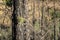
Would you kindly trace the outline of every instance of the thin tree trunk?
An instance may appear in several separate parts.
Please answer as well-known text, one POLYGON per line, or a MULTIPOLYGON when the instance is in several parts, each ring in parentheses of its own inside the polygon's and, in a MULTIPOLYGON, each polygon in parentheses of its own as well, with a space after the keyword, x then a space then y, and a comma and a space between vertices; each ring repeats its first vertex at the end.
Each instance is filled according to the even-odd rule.
POLYGON ((13 37, 12 35, 12 40, 16 40, 16 33, 17 21, 16 12, 15 14, 16 8, 16 4, 15 6, 16 2, 15 4, 16 0, 13 0, 13 6, 14 10, 13 8, 12 20, 12 33, 13 37))
POLYGON ((23 7, 24 1, 25 0, 13 0, 13 11, 12 18, 13 16, 12 22, 13 23, 12 26, 13 33, 12 31, 13 35, 12 37, 14 38, 11 40, 24 40, 24 35, 23 37, 24 33, 24 29, 22 28, 24 28, 22 24, 18 24, 18 20, 17 17, 19 16, 20 17, 24 15, 22 15, 23 13, 24 8, 23 10, 24 5, 23 7), (17 25, 18 25, 18 26, 17 27, 17 25))

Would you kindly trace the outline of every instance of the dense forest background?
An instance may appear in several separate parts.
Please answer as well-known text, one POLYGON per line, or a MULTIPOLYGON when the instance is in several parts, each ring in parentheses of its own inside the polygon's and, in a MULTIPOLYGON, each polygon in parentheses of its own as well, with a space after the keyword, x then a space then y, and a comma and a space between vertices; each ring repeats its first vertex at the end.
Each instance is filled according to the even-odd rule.
POLYGON ((0 0, 0 40, 13 40, 15 37, 15 40, 60 40, 60 0, 0 0), (13 34, 17 33, 16 34, 16 35, 13 34))

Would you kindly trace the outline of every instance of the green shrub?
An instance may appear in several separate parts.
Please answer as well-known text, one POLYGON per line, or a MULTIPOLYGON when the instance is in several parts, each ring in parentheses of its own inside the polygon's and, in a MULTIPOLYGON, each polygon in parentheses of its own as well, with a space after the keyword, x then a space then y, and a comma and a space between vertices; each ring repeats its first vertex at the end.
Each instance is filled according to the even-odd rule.
POLYGON ((60 11, 56 11, 56 14, 57 18, 60 18, 60 11))
POLYGON ((49 9, 49 13, 51 14, 53 20, 53 18, 60 18, 60 11, 58 10, 53 11, 55 10, 53 9, 49 9))
POLYGON ((10 7, 12 6, 12 0, 6 0, 6 5, 10 7))

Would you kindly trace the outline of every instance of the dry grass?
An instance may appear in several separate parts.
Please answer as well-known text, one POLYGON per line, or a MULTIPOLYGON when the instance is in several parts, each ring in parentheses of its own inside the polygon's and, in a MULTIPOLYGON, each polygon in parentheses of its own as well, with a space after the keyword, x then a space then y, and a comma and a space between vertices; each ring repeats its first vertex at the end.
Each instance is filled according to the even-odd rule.
POLYGON ((7 6, 7 10, 6 7, 6 6, 2 4, 0 4, 0 24, 2 24, 7 26, 11 26, 11 16, 12 12, 11 14, 11 8, 7 6))

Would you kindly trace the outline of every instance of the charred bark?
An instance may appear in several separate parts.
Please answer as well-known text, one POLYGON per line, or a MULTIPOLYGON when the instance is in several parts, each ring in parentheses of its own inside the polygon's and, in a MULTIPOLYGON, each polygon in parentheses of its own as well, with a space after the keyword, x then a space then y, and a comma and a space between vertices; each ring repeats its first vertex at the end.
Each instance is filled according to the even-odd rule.
POLYGON ((13 37, 12 35, 12 40, 16 40, 16 32, 17 22, 18 24, 17 19, 17 15, 16 17, 17 13, 15 12, 16 10, 16 1, 19 1, 17 0, 13 0, 13 8, 12 19, 12 33, 13 37))

